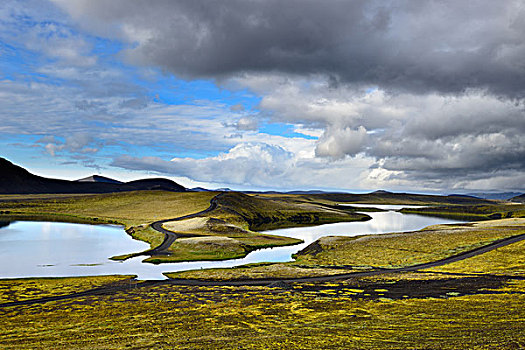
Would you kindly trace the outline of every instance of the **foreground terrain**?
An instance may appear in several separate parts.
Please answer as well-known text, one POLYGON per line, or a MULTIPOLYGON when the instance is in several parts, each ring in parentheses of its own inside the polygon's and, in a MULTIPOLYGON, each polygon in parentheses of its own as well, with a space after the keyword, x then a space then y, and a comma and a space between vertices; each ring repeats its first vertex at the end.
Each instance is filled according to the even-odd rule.
MULTIPOLYGON (((118 349, 122 348, 145 349, 152 348, 205 349, 237 348, 254 349, 299 349, 340 348, 363 349, 391 348, 446 349, 468 348, 491 349, 521 349, 525 344, 524 281, 510 277, 449 275, 414 273, 325 283, 284 284, 280 286, 205 287, 172 285, 165 283, 136 288, 131 284, 112 293, 86 296, 70 300, 23 306, 0 308, 0 346, 6 349, 25 348, 48 349, 118 349)), ((34 280, 16 281, 18 289, 34 280)), ((4 281, 2 285, 4 291, 13 285, 4 281)))
POLYGON ((354 237, 323 237, 296 254, 295 261, 288 263, 264 263, 229 269, 213 269, 166 274, 171 278, 164 281, 135 281, 132 276, 109 276, 74 278, 39 278, 0 280, 0 347, 7 349, 148 349, 152 348, 203 349, 341 349, 450 349, 467 348, 490 349, 519 349, 525 347, 525 239, 525 219, 521 218, 524 205, 479 202, 474 199, 376 193, 368 195, 249 195, 236 193, 139 191, 115 194, 91 195, 37 195, 0 197, 0 217, 6 220, 34 219, 94 223, 120 223, 136 238, 150 242, 149 262, 228 258, 242 255, 259 246, 291 244, 296 240, 261 234, 257 230, 341 221, 364 220, 368 217, 354 208, 338 205, 347 202, 427 204, 433 207, 419 210, 421 214, 447 216, 469 213, 481 222, 431 226, 419 231, 354 237), (169 242, 158 226, 174 239, 169 242))
POLYGON ((236 348, 249 349, 404 349, 408 348, 427 349, 520 349, 525 347, 525 240, 516 241, 481 254, 434 267, 394 273, 394 270, 469 252, 511 237, 524 237, 525 219, 514 218, 467 224, 439 225, 415 232, 359 237, 337 237, 321 239, 299 253, 296 262, 287 264, 264 264, 231 269, 193 271, 169 275, 180 279, 161 281, 134 281, 128 276, 119 276, 55 279, 0 280, 0 347, 8 349, 26 348, 47 349, 146 349, 153 348, 208 349, 236 348), (355 276, 336 277, 331 281, 291 282, 287 277, 339 274, 357 272, 355 276), (362 276, 362 271, 377 271, 378 275, 362 276), (271 281, 257 282, 272 277, 271 281))

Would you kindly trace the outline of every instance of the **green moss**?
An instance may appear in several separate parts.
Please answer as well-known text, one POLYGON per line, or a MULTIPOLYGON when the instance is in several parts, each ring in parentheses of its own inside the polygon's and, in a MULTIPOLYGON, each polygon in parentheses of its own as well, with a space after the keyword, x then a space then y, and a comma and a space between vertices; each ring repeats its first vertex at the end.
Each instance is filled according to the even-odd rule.
POLYGON ((113 285, 127 282, 136 276, 115 275, 113 276, 72 277, 60 278, 34 278, 8 279, 0 280, 0 303, 12 302, 53 296, 64 295, 87 290, 102 286, 113 285))
POLYGON ((267 230, 280 228, 323 224, 328 223, 348 221, 362 221, 371 219, 368 215, 356 213, 351 210, 339 209, 335 209, 329 206, 303 201, 292 200, 288 197, 276 197, 252 196, 240 193, 224 193, 218 200, 219 205, 218 210, 214 212, 214 217, 222 219, 250 230, 267 230))
MULTIPOLYGON (((369 288, 357 288, 351 283, 322 285, 294 285, 288 289, 264 287, 190 287, 162 285, 124 291, 107 295, 95 295, 78 299, 31 306, 2 309, 0 321, 0 347, 7 349, 94 349, 151 348, 208 349, 240 348, 245 349, 463 349, 518 349, 525 345, 524 309, 525 295, 500 293, 451 296, 440 298, 407 298, 397 300, 386 296, 366 297, 374 291, 369 288)), ((513 287, 524 291, 524 281, 513 287)))
POLYGON ((298 239, 259 233, 253 230, 262 229, 318 224, 330 222, 363 220, 370 218, 363 214, 357 214, 350 210, 339 210, 317 204, 292 201, 280 198, 263 198, 237 193, 224 193, 217 197, 218 208, 201 217, 165 223, 162 227, 177 233, 197 235, 203 237, 225 237, 234 239, 240 243, 242 247, 233 252, 218 246, 212 251, 197 249, 179 244, 177 240, 167 251, 165 255, 157 255, 145 260, 147 262, 157 263, 199 260, 220 260, 243 257, 253 250, 270 247, 291 245, 301 243, 298 239))
POLYGON ((436 272, 459 273, 488 274, 525 276, 525 242, 521 241, 486 253, 482 255, 474 257, 442 266, 428 269, 428 271, 436 272))

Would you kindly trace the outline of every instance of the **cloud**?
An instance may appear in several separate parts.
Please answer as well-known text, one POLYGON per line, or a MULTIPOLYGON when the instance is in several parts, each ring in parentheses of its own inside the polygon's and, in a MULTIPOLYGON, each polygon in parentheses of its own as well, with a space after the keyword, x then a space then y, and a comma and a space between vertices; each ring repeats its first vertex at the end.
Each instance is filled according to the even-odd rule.
POLYGON ((235 127, 240 130, 257 130, 258 128, 258 120, 252 117, 242 117, 236 122, 235 127))
MULTIPOLYGON (((415 94, 409 93, 390 94, 379 88, 368 89, 347 85, 332 86, 328 78, 297 78, 272 75, 248 75, 238 79, 262 96, 260 106, 270 118, 276 121, 293 123, 322 131, 316 146, 316 156, 337 159, 361 153, 375 160, 375 165, 369 172, 370 176, 362 185, 374 188, 380 187, 431 188, 452 188, 459 184, 470 187, 469 179, 478 184, 489 184, 475 179, 489 179, 503 169, 509 169, 506 174, 525 172, 523 151, 525 124, 525 105, 523 100, 508 99, 496 96, 485 90, 468 90, 460 94, 449 95, 438 93, 415 94), (373 179, 379 181, 375 185, 373 179)), ((510 176, 508 185, 516 183, 510 176)))
POLYGON ((67 151, 71 153, 96 153, 99 149, 95 147, 89 147, 96 143, 92 136, 86 133, 80 133, 78 134, 70 135, 66 138, 64 142, 54 136, 48 135, 41 138, 36 141, 35 140, 35 144, 44 144, 44 148, 47 153, 54 157, 58 153, 62 151, 67 151))
POLYGON ((194 180, 206 182, 215 182, 244 185, 266 186, 271 179, 282 177, 286 172, 293 155, 280 147, 261 143, 246 143, 236 145, 227 152, 221 153, 217 156, 202 159, 184 158, 174 158, 170 161, 165 161, 157 157, 146 157, 138 158, 123 156, 116 159, 111 165, 127 169, 142 170, 151 170, 172 175, 189 177, 194 180))
POLYGON ((363 126, 359 126, 356 130, 346 127, 331 127, 327 129, 319 139, 315 152, 317 156, 337 158, 342 158, 347 155, 355 155, 362 151, 367 139, 367 135, 366 130, 363 126))
MULTIPOLYGON (((13 71, 0 82, 0 114, 2 134, 38 135, 40 145, 51 155, 81 156, 86 166, 97 166, 93 153, 117 167, 185 176, 200 181, 213 181, 250 186, 289 188, 293 186, 347 188, 433 189, 474 188, 523 189, 525 130, 525 9, 521 1, 479 1, 475 3, 451 1, 337 1, 331 2, 287 0, 209 2, 205 6, 193 1, 55 0, 56 8, 29 1, 30 6, 11 1, 0 7, 0 38, 21 51, 30 62, 18 71, 13 71), (161 76, 156 69, 179 78, 211 80, 224 89, 214 101, 207 101, 207 93, 182 99, 183 83, 155 84, 161 76), (267 123, 284 124, 312 139, 271 135, 267 123), (257 95, 258 104, 246 110, 236 97, 245 92, 257 95), (177 104, 171 104, 158 97, 159 91, 172 89, 177 104), (119 41, 109 52, 100 52, 106 39, 119 41), (35 20, 21 22, 20 17, 35 20)), ((15 55, 5 48, 3 67, 11 69, 15 55)))
POLYGON ((522 1, 479 1, 475 3, 452 1, 368 1, 330 2, 291 0, 284 4, 279 0, 211 2, 205 5, 190 1, 102 1, 84 0, 78 1, 54 0, 86 29, 98 34, 111 35, 133 44, 125 53, 129 60, 136 63, 159 66, 177 75, 190 78, 229 77, 245 73, 277 72, 300 75, 320 74, 331 76, 333 82, 373 84, 386 89, 410 91, 417 93, 432 91, 447 92, 461 92, 469 88, 482 88, 501 95, 517 97, 525 93, 525 73, 521 60, 525 53, 525 10, 522 1))
POLYGON ((171 176, 186 177, 193 180, 211 183, 220 183, 235 187, 286 189, 325 188, 355 188, 359 186, 359 181, 363 179, 363 173, 370 165, 369 161, 359 156, 352 161, 352 167, 346 159, 330 163, 326 160, 318 159, 292 152, 281 147, 264 143, 248 143, 239 144, 217 156, 200 159, 186 158, 175 158, 169 161, 164 160, 158 157, 133 157, 125 154, 115 159, 110 165, 130 170, 142 170, 153 171, 171 176))
POLYGON ((244 105, 240 104, 235 104, 230 107, 230 110, 234 112, 241 112, 245 110, 245 109, 244 105))

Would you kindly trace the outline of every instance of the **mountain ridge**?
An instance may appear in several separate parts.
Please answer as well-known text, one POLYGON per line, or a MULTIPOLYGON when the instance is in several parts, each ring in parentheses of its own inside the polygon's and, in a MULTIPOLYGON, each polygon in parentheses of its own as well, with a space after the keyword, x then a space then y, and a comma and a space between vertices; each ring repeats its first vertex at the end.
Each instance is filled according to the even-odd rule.
POLYGON ((50 193, 54 194, 83 193, 103 193, 120 192, 140 190, 161 190, 177 192, 185 192, 186 188, 171 180, 162 178, 147 179, 143 179, 127 182, 123 182, 97 175, 73 181, 49 178, 36 175, 4 158, 0 158, 0 194, 37 194, 50 193))

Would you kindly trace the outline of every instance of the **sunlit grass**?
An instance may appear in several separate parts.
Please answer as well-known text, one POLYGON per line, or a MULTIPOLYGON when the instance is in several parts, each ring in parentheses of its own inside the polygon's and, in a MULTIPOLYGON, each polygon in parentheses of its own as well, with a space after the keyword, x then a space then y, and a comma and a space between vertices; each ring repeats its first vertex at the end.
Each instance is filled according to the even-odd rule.
MULTIPOLYGON (((218 260, 242 257, 254 249, 295 244, 302 242, 296 239, 278 236, 260 234, 255 230, 302 225, 310 225, 331 222, 360 220, 367 219, 366 215, 354 213, 352 209, 339 210, 317 204, 293 201, 283 198, 268 199, 237 193, 226 193, 221 196, 218 207, 205 217, 165 223, 165 228, 178 233, 189 233, 200 236, 215 236, 235 239, 238 243, 235 249, 230 246, 214 245, 215 250, 210 250, 210 244, 194 244, 190 247, 180 242, 175 243, 166 251, 170 253, 151 257, 145 261, 156 263, 195 260, 218 260), (197 220, 199 225, 186 225, 197 220)), ((137 191, 121 193, 92 195, 52 195, 2 196, 6 201, 0 202, 0 220, 40 220, 73 222, 94 224, 101 223, 123 224, 131 237, 148 242, 152 248, 159 246, 164 240, 164 234, 154 230, 149 226, 152 222, 197 213, 209 207, 211 199, 219 193, 213 192, 190 192, 137 191)), ((136 255, 130 254, 113 258, 120 260, 136 255)))
POLYGON ((349 266, 394 268, 407 266, 434 261, 482 246, 503 238, 525 233, 525 219, 511 219, 506 221, 493 221, 480 223, 431 226, 416 232, 361 236, 357 237, 323 237, 296 255, 296 263, 300 264, 321 266, 342 265, 349 266))
POLYGON ((473 257, 468 259, 441 266, 428 269, 428 271, 433 271, 459 273, 491 274, 514 275, 525 275, 525 241, 521 241, 486 253, 482 255, 473 257))
POLYGON ((19 196, 18 201, 0 202, 0 211, 9 211, 12 215, 17 214, 52 215, 65 214, 88 218, 97 218, 101 220, 115 220, 128 226, 134 226, 159 220, 190 214, 207 208, 211 199, 217 194, 213 192, 178 192, 156 191, 134 191, 129 192, 93 195, 74 195, 67 196, 59 195, 55 198, 35 199, 28 201, 22 201, 23 196, 19 196))

